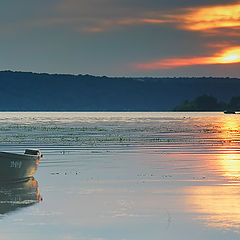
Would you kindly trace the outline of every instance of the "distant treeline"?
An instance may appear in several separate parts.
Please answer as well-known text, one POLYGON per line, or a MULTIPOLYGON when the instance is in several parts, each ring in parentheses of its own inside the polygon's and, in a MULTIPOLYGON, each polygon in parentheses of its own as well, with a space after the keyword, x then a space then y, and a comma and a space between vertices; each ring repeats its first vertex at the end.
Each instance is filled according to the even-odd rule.
POLYGON ((181 106, 176 108, 176 110, 197 111, 216 111, 225 109, 229 105, 234 106, 234 97, 230 102, 231 96, 239 96, 240 83, 240 79, 236 78, 226 78, 196 77, 190 78, 184 77, 174 78, 160 77, 162 78, 140 77, 114 77, 83 75, 34 73, 26 72, 0 71, 0 111, 171 111, 177 104, 181 103, 186 99, 193 99, 203 94, 216 97, 219 101, 210 97, 210 101, 206 96, 193 101, 187 101, 181 106))
POLYGON ((220 101, 216 98, 212 96, 206 95, 208 94, 204 94, 202 95, 197 97, 193 100, 192 101, 186 100, 181 104, 174 107, 173 111, 222 111, 226 110, 235 111, 240 111, 240 96, 236 96, 232 97, 228 103, 223 101, 220 101))

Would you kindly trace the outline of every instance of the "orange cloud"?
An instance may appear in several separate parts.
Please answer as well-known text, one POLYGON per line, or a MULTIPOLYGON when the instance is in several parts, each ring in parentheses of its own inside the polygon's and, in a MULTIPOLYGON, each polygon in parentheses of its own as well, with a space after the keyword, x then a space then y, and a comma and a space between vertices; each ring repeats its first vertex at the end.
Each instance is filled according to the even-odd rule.
POLYGON ((170 58, 162 59, 158 61, 155 61, 147 63, 138 63, 133 65, 135 69, 142 70, 154 70, 165 69, 169 69, 186 66, 199 65, 223 64, 225 64, 240 63, 240 47, 232 47, 234 48, 229 48, 219 53, 217 53, 213 56, 207 57, 203 57, 181 58, 170 58))
POLYGON ((95 27, 81 27, 80 30, 88 32, 101 32, 109 30, 111 30, 124 26, 129 26, 143 24, 160 24, 169 22, 169 20, 158 19, 152 18, 121 18, 123 19, 119 19, 105 20, 103 19, 98 21, 94 26, 95 27))
POLYGON ((153 12, 143 12, 142 15, 143 17, 136 16, 124 18, 119 18, 108 20, 108 24, 105 24, 106 20, 104 19, 96 19, 97 23, 103 31, 120 26, 146 24, 162 24, 169 23, 177 25, 177 27, 185 30, 194 31, 215 31, 222 28, 226 28, 232 30, 240 27, 240 3, 238 4, 221 5, 213 6, 209 6, 190 8, 180 9, 176 9, 173 14, 165 14, 157 11, 153 12))
MULTIPOLYGON (((136 16, 124 18, 119 18, 108 20, 108 24, 106 24, 106 19, 95 19, 97 26, 92 28, 101 28, 103 31, 111 29, 115 29, 116 27, 129 25, 150 24, 163 24, 168 23, 175 24, 178 28, 190 31, 210 31, 217 33, 219 29, 224 28, 232 31, 227 35, 231 35, 234 29, 240 28, 240 4, 230 4, 228 5, 210 6, 190 8, 180 9, 176 9, 173 14, 166 14, 159 12, 143 12, 142 15, 143 17, 136 16)), ((94 21, 94 19, 91 20, 94 21)))
POLYGON ((56 7, 57 14, 56 16, 37 20, 38 21, 28 24, 41 25, 70 25, 71 28, 77 31, 90 32, 95 32, 95 33, 107 31, 113 31, 120 28, 142 25, 156 25, 171 24, 173 27, 190 31, 197 31, 218 34, 224 29, 224 34, 230 36, 239 36, 240 34, 236 29, 240 29, 240 0, 239 3, 230 3, 226 5, 205 6, 188 8, 177 8, 173 10, 164 10, 158 9, 152 10, 146 10, 141 8, 126 12, 112 5, 109 10, 109 6, 106 7, 107 11, 99 11, 103 6, 100 2, 94 1, 94 4, 89 3, 84 4, 80 1, 74 0, 67 0, 69 1, 64 1, 56 7))
POLYGON ((102 32, 105 30, 103 28, 99 27, 82 27, 80 30, 91 33, 97 33, 102 32))
POLYGON ((173 16, 168 16, 177 20, 184 21, 179 25, 183 28, 187 30, 200 31, 219 28, 227 28, 240 27, 240 4, 231 4, 233 5, 214 6, 206 7, 202 7, 186 9, 186 13, 184 14, 173 16))
POLYGON ((166 11, 159 9, 146 11, 145 9, 136 9, 133 11, 123 12, 114 6, 111 6, 110 11, 108 7, 106 7, 106 11, 99 11, 98 8, 101 9, 102 5, 96 1, 93 5, 89 3, 85 5, 83 3, 76 0, 71 0, 69 1, 63 1, 57 8, 57 15, 55 18, 43 19, 38 20, 37 24, 41 25, 58 24, 68 24, 75 30, 89 32, 99 32, 115 30, 123 27, 141 25, 155 25, 170 24, 174 27, 190 31, 196 31, 218 33, 221 28, 225 29, 224 33, 230 35, 237 35, 240 33, 236 33, 236 29, 240 28, 240 3, 233 3, 226 5, 206 6, 200 7, 184 8, 166 11), (229 32, 225 32, 227 28, 229 32))

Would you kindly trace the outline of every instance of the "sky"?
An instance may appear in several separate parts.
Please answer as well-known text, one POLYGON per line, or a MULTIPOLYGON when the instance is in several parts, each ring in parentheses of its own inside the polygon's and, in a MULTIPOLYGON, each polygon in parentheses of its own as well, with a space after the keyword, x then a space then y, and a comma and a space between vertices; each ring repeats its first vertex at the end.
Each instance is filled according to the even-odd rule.
POLYGON ((57 73, 88 74, 100 76, 163 77, 177 77, 181 76, 192 77, 201 76, 210 77, 240 77, 240 0, 203 0, 199 1, 183 0, 43 0, 39 1, 33 0, 9 0, 1 2, 0 15, 0 70, 6 70, 57 73))

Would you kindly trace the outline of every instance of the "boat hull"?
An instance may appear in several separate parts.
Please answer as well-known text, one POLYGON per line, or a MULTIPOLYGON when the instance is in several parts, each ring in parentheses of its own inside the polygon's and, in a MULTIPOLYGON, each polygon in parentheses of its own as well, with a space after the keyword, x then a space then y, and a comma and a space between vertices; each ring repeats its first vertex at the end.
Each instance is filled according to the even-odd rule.
POLYGON ((236 112, 234 111, 226 111, 228 110, 224 111, 224 114, 236 114, 236 112))
POLYGON ((19 154, 4 152, 0 152, 0 181, 23 181, 28 179, 32 177, 36 171, 39 163, 39 156, 29 155, 23 154, 19 154))

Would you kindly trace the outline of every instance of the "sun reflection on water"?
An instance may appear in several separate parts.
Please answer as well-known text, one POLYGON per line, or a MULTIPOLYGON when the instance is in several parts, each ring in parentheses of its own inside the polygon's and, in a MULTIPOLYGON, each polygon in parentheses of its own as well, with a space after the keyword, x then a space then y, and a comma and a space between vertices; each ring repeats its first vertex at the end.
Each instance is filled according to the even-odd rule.
POLYGON ((236 179, 240 178, 240 153, 235 150, 230 149, 226 149, 223 153, 218 155, 219 168, 221 168, 221 172, 224 177, 232 178, 236 178, 236 179))
POLYGON ((207 226, 212 227, 219 228, 225 231, 230 231, 239 232, 240 226, 240 155, 239 144, 240 136, 239 131, 240 127, 239 122, 239 116, 227 116, 223 119, 219 119, 217 127, 217 138, 222 144, 217 145, 216 153, 208 155, 205 155, 205 159, 208 170, 213 169, 212 173, 215 183, 208 185, 203 184, 196 186, 190 186, 186 188, 186 202, 192 212, 196 213, 196 217, 193 219, 201 221, 207 226))
POLYGON ((239 142, 240 138, 240 127, 239 116, 236 115, 236 116, 227 117, 220 121, 219 120, 218 127, 217 125, 219 131, 218 136, 219 139, 226 139, 230 141, 231 142, 239 142))
POLYGON ((220 168, 221 172, 224 177, 236 178, 240 178, 240 152, 238 147, 235 143, 239 142, 239 131, 240 127, 238 118, 227 118, 226 121, 222 121, 222 124, 219 126, 221 130, 219 133, 219 138, 227 140, 231 143, 223 148, 220 148, 219 153, 217 156, 217 168, 220 168))
POLYGON ((210 185, 192 186, 187 188, 187 203, 198 216, 194 218, 197 220, 203 221, 206 226, 220 228, 225 231, 232 231, 239 232, 240 226, 240 155, 238 151, 231 148, 228 149, 223 150, 219 150, 223 152, 214 155, 215 161, 211 161, 212 166, 214 165, 215 170, 218 175, 223 178, 223 182, 214 185, 210 185))
POLYGON ((224 230, 230 230, 237 231, 240 227, 240 192, 239 187, 233 186, 219 186, 213 185, 215 186, 196 186, 188 188, 186 191, 188 194, 189 192, 191 197, 187 201, 189 204, 198 215, 195 219, 198 220, 203 221, 205 225, 220 228, 224 230))

